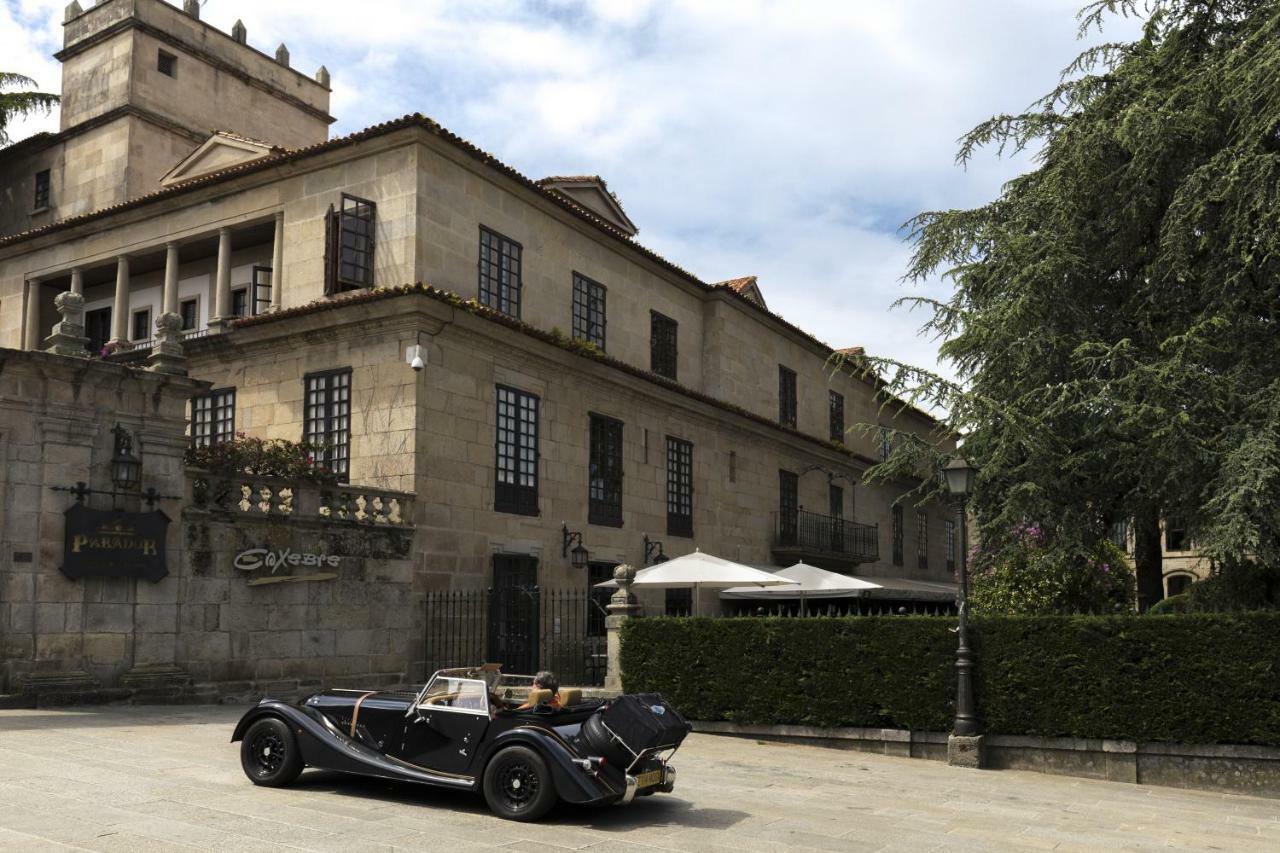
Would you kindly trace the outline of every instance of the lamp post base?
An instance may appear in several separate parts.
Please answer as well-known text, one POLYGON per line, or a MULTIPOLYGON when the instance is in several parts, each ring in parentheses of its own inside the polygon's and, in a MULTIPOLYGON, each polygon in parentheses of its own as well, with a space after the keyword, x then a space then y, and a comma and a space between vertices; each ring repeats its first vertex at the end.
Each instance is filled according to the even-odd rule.
POLYGON ((980 769, 983 765, 983 735, 965 736, 952 734, 948 737, 947 754, 947 763, 952 766, 980 769))

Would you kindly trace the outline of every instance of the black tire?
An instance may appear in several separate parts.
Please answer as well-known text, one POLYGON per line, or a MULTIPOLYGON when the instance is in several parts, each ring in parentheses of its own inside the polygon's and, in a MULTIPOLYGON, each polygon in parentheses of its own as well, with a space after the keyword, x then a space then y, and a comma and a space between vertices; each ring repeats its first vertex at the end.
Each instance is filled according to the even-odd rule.
POLYGON ((257 721, 250 726, 242 740, 240 752, 242 767, 247 777, 256 785, 272 787, 284 787, 294 782, 305 766, 296 739, 287 723, 276 717, 268 717, 257 721))
POLYGON ((486 766, 483 778, 483 792, 490 809, 497 815, 505 819, 524 822, 536 820, 546 815, 559 799, 551 773, 544 759, 534 750, 525 746, 510 746, 499 751, 486 766))

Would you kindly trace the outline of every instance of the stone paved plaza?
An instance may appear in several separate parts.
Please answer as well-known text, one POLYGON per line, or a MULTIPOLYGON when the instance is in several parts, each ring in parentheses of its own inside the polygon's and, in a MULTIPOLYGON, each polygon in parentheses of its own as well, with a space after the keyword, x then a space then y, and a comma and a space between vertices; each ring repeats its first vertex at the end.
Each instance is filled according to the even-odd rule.
POLYGON ((237 747, 227 741, 242 708, 187 706, 0 711, 0 850, 301 850, 330 851, 520 849, 615 851, 707 851, 1144 850, 1280 851, 1280 801, 1004 771, 963 771, 935 763, 822 748, 693 735, 679 756, 680 781, 676 795, 639 800, 633 807, 598 810, 559 808, 545 823, 524 826, 491 817, 477 796, 309 771, 289 790, 255 789, 240 772, 237 747))

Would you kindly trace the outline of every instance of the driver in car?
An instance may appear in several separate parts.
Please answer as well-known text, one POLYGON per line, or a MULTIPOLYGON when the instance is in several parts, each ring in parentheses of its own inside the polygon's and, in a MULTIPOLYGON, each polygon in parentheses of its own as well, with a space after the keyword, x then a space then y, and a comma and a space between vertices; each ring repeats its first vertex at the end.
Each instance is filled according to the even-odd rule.
MULTIPOLYGON (((557 676, 549 671, 540 671, 534 677, 531 692, 541 690, 549 690, 552 697, 547 701, 539 704, 545 705, 553 709, 558 709, 562 707, 559 695, 559 682, 557 676)), ((526 701, 526 703, 518 707, 517 710, 528 710, 534 707, 533 703, 526 701)))

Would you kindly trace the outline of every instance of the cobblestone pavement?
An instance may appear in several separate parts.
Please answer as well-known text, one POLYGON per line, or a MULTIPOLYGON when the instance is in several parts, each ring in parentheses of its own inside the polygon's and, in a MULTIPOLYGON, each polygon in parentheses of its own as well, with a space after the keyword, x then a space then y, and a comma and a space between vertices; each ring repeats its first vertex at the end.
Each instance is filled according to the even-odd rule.
POLYGON ((776 851, 1163 850, 1280 851, 1280 801, 1056 777, 1024 772, 964 771, 936 763, 832 749, 702 735, 691 736, 678 758, 680 778, 675 795, 646 798, 625 809, 560 808, 545 822, 528 826, 495 819, 476 796, 312 771, 284 791, 256 788, 243 776, 229 734, 242 709, 222 707, 113 707, 75 710, 0 711, 0 850, 30 851, 76 849, 135 851, 168 850, 454 851, 504 847, 525 850, 651 851, 776 851))

